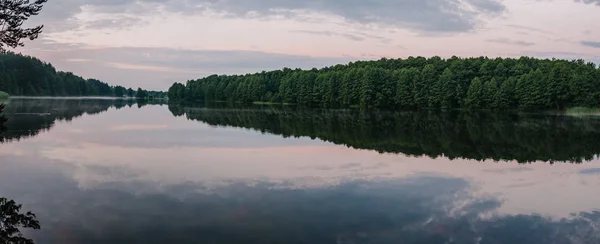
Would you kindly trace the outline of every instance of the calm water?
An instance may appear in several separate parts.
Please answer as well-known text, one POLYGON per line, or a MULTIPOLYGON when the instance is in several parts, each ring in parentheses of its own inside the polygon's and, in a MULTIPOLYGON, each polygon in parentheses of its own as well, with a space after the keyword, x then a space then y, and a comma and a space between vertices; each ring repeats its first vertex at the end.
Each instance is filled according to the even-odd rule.
POLYGON ((9 131, 3 134, 0 149, 0 195, 17 201, 38 215, 43 230, 25 233, 39 243, 389 243, 600 243, 600 163, 595 155, 600 154, 600 118, 534 114, 444 113, 436 112, 404 113, 319 110, 265 107, 235 108, 224 107, 198 108, 146 104, 109 100, 12 99, 7 109, 9 131))

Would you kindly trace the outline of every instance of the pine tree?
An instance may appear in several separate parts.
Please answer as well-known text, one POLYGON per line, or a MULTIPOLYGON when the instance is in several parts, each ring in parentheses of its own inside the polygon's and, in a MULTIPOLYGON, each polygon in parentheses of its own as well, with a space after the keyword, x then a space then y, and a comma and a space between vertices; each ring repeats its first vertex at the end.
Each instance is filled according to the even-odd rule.
POLYGON ((454 76, 451 70, 448 67, 442 74, 439 79, 439 81, 441 88, 441 94, 440 107, 445 110, 455 108, 456 104, 457 92, 456 94, 458 83, 454 80, 454 76))
POLYGON ((477 78, 474 78, 469 87, 467 96, 464 102, 465 108, 470 109, 481 109, 482 107, 483 95, 483 85, 480 79, 476 77, 477 78))
POLYGON ((413 88, 416 84, 420 82, 420 71, 416 68, 412 68, 408 69, 406 68, 394 72, 394 75, 397 81, 396 103, 400 108, 405 109, 410 109, 414 108, 416 104, 415 97, 413 94, 413 88))
POLYGON ((487 81, 484 83, 483 94, 483 104, 481 104, 487 108, 494 109, 495 96, 497 92, 498 89, 496 80, 497 79, 493 78, 491 80, 487 81))
POLYGON ((432 98, 437 91, 436 86, 438 82, 438 75, 436 74, 436 70, 434 66, 428 63, 421 72, 421 78, 420 82, 416 83, 414 87, 415 106, 420 109, 424 109, 428 107, 437 107, 437 98, 432 98))
POLYGON ((569 79, 571 75, 567 65, 561 62, 553 64, 555 65, 550 72, 548 76, 546 89, 545 96, 547 99, 547 104, 549 108, 553 106, 557 109, 560 109, 564 107, 568 96, 568 85, 569 79))
POLYGON ((516 83, 516 79, 515 77, 511 77, 500 85, 500 87, 495 97, 495 103, 494 107, 498 109, 508 109, 513 108, 513 106, 515 99, 514 91, 516 83))

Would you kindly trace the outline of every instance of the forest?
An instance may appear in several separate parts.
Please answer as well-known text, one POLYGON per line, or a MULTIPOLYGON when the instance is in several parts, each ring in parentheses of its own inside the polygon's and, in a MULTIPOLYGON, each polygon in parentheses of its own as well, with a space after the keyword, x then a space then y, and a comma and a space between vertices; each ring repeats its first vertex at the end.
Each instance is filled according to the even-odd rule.
POLYGON ((535 110, 558 110, 575 107, 600 107, 600 69, 593 63, 581 60, 538 59, 533 57, 509 58, 489 58, 485 57, 467 58, 454 57, 445 59, 436 56, 431 58, 419 57, 410 57, 406 59, 382 59, 374 61, 359 61, 317 69, 306 70, 285 68, 281 70, 242 75, 213 75, 200 79, 188 81, 184 84, 175 82, 168 91, 169 100, 184 102, 219 101, 246 103, 268 102, 294 104, 301 107, 322 108, 349 108, 353 107, 408 110, 445 109, 535 110))
POLYGON ((34 57, 8 52, 0 53, 0 93, 6 93, 16 96, 95 96, 118 97, 155 98, 161 98, 166 97, 166 93, 162 92, 144 90, 140 88, 136 90, 119 86, 112 86, 96 79, 85 79, 70 72, 57 71, 51 64, 42 61, 34 57))

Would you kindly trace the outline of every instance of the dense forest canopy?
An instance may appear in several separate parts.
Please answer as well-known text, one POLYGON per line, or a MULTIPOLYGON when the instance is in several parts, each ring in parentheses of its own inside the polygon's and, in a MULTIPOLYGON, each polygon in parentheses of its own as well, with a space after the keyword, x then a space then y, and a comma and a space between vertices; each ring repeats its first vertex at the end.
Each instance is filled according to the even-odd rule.
POLYGON ((122 97, 124 96, 142 98, 163 98, 167 96, 165 92, 148 91, 138 88, 138 91, 143 91, 139 96, 134 89, 118 86, 112 86, 99 80, 93 79, 85 79, 70 72, 57 71, 51 64, 42 61, 34 57, 8 52, 0 54, 0 90, 8 93, 12 95, 23 96, 93 96, 122 97))
POLYGON ((375 61, 361 61, 317 69, 306 70, 285 68, 281 70, 242 75, 214 75, 196 80, 188 80, 186 84, 174 83, 167 93, 171 101, 223 101, 249 103, 256 102, 267 102, 290 103, 303 107, 336 108, 358 107, 364 108, 401 109, 490 109, 501 110, 506 109, 539 110, 562 109, 570 107, 600 107, 600 71, 594 63, 577 60, 536 59, 531 57, 490 59, 486 57, 443 59, 437 56, 432 58, 418 57, 410 57, 406 59, 382 59, 375 61))

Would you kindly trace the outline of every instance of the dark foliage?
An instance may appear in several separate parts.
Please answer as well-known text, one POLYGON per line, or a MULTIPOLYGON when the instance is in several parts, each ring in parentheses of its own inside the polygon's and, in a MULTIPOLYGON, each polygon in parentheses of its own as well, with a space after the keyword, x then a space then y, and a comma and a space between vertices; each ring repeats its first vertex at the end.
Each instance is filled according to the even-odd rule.
POLYGON ((5 105, 4 104, 0 104, 0 133, 5 130, 5 129, 4 125, 7 120, 7 119, 3 113, 2 113, 5 107, 5 105))
POLYGON ((13 48, 23 45, 22 39, 26 38, 32 40, 36 39, 42 31, 43 26, 38 26, 30 28, 23 28, 22 25, 29 17, 37 15, 41 11, 43 4, 47 2, 47 0, 37 0, 32 3, 28 0, 4 0, 0 2, 0 22, 1 26, 0 33, 0 50, 5 50, 5 46, 13 48))
POLYGON ((0 243, 13 244, 34 244, 33 240, 25 238, 22 234, 19 228, 25 228, 40 229, 39 223, 36 219, 36 215, 30 212, 25 213, 21 213, 22 205, 18 205, 15 201, 4 198, 0 198, 0 243))
POLYGON ((168 93, 170 100, 191 102, 202 101, 226 101, 247 103, 258 102, 271 102, 292 103, 302 107, 325 108, 343 108, 354 107, 411 110, 438 109, 482 109, 505 110, 511 109, 532 110, 551 110, 577 106, 592 107, 600 106, 600 70, 592 63, 586 63, 582 60, 553 60, 522 57, 518 59, 506 58, 490 59, 486 57, 470 58, 453 57, 449 59, 416 57, 405 59, 383 59, 376 61, 362 61, 312 70, 288 69, 253 74, 225 76, 214 75, 196 80, 189 80, 186 84, 174 83, 168 93))
MULTIPOLYGON (((94 79, 85 79, 70 72, 66 72, 56 71, 54 67, 50 64, 33 57, 12 53, 0 54, 0 91, 4 91, 12 95, 21 96, 105 96, 110 97, 115 96, 120 97, 127 95, 132 97, 136 95, 133 91, 131 93, 122 86, 113 87, 101 81, 94 79)), ((163 97, 167 94, 163 92, 151 92, 157 97, 163 97)), ((143 90, 145 95, 151 93, 143 90)))

